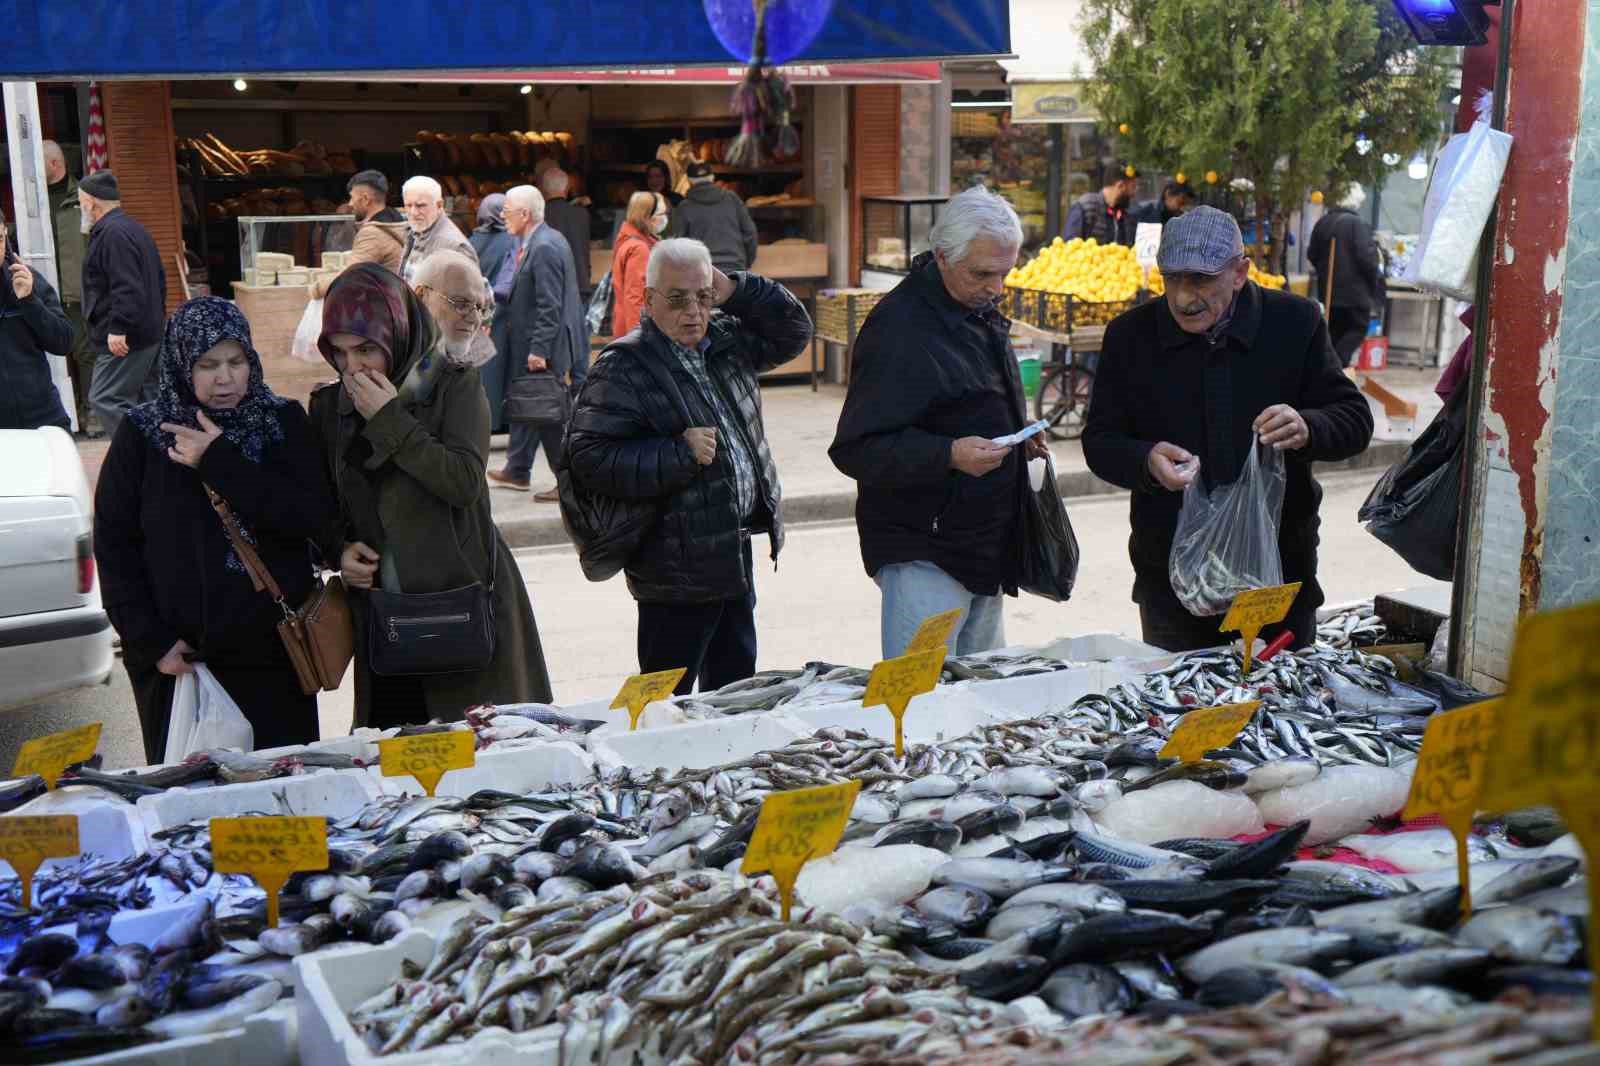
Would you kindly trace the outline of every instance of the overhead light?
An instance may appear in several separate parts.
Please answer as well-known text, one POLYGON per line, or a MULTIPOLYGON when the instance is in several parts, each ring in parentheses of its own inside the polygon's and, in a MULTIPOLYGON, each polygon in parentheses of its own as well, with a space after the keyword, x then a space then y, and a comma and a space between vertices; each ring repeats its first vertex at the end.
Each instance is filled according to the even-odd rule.
POLYGON ((233 85, 234 89, 239 92, 245 92, 248 88, 248 84, 243 78, 233 80, 233 85))
POLYGON ((532 93, 534 87, 530 84, 524 84, 520 86, 519 92, 523 95, 528 95, 532 93))
POLYGON ((1428 177, 1429 165, 1420 150, 1412 159, 1408 167, 1408 175, 1411 179, 1420 181, 1428 177))
POLYGON ((1393 0, 1395 8, 1419 43, 1426 46, 1472 46, 1486 44, 1489 23, 1482 0, 1393 0))

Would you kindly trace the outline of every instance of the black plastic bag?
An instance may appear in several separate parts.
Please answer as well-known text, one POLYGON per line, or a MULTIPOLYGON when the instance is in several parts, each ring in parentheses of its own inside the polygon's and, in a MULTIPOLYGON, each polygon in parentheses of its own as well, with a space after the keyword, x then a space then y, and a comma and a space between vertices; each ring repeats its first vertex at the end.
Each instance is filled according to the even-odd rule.
POLYGON ((659 501, 615 498, 585 491, 577 485, 570 470, 564 467, 557 472, 557 486, 562 520, 569 537, 578 551, 581 570, 589 581, 606 581, 623 569, 655 527, 661 510, 659 501))
POLYGON ((1023 590, 1056 602, 1066 601, 1071 595, 1079 563, 1079 546, 1056 484, 1052 460, 1046 459, 1044 480, 1039 490, 1029 492, 1023 518, 1022 557, 1019 586, 1023 590))
POLYGON ((1392 549, 1418 572, 1443 581, 1453 578, 1467 417, 1466 398, 1470 391, 1464 382, 1452 395, 1449 402, 1411 446, 1406 456, 1386 472, 1357 513, 1369 532, 1392 549))

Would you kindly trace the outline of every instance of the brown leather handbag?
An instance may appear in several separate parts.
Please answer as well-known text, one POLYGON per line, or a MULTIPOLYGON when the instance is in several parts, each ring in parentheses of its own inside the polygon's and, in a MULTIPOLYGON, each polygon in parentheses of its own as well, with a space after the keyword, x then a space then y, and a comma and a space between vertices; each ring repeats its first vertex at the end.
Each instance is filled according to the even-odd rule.
POLYGON ((257 591, 267 593, 282 611, 283 617, 276 628, 295 670, 303 693, 311 695, 319 691, 336 691, 354 655, 353 623, 346 590, 341 577, 335 574, 325 582, 319 580, 306 600, 297 610, 289 606, 282 591, 254 548, 243 536, 236 518, 225 501, 207 484, 206 491, 235 551, 257 591))

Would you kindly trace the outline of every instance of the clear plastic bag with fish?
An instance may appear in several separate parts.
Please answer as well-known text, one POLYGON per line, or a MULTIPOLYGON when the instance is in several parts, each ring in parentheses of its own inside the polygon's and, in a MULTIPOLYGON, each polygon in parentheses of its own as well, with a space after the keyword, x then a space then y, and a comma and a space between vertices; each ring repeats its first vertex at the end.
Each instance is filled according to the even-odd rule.
POLYGON ((1283 584, 1278 532, 1286 481, 1283 456, 1276 449, 1262 446, 1252 433, 1251 447, 1237 481, 1207 489, 1199 473, 1185 490, 1169 560, 1169 581, 1178 600, 1192 614, 1203 617, 1223 614, 1240 591, 1283 584))
POLYGON ((164 761, 168 764, 179 763, 195 752, 228 748, 253 751, 253 727, 226 690, 203 664, 196 663, 192 672, 179 677, 175 686, 164 761))

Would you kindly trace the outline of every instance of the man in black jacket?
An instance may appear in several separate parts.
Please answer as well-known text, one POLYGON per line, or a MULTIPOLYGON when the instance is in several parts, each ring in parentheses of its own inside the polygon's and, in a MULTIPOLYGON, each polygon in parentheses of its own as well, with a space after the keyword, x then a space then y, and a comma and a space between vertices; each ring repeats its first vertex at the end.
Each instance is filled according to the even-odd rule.
POLYGON ((753 674, 757 651, 751 533, 767 532, 774 563, 783 543, 780 484, 764 430, 757 375, 797 356, 811 340, 812 326, 803 306, 779 284, 751 274, 727 275, 713 267, 708 249, 698 241, 671 238, 655 245, 646 270, 646 315, 637 331, 613 341, 594 362, 566 434, 566 463, 577 486, 587 492, 620 499, 658 501, 659 521, 624 568, 629 589, 639 605, 638 650, 641 673, 686 667, 677 691, 710 690, 753 674))
POLYGON ((1070 207, 1063 233, 1064 240, 1079 238, 1096 240, 1101 245, 1119 244, 1129 246, 1134 243, 1136 224, 1130 211, 1137 186, 1137 171, 1131 165, 1113 164, 1104 168, 1102 190, 1084 194, 1070 207))
POLYGON ((165 325, 165 273, 157 246, 143 226, 121 209, 117 179, 110 170, 101 170, 84 177, 79 184, 79 208, 92 224, 83 266, 83 299, 89 341, 97 354, 89 398, 107 438, 114 438, 121 421, 133 405, 155 398, 157 356, 165 325))
POLYGON ((1287 478, 1277 538, 1285 582, 1304 582, 1285 622, 1262 631, 1269 640, 1284 628, 1292 630, 1298 647, 1315 638, 1315 609, 1324 599, 1315 575, 1321 489, 1312 475, 1311 462, 1345 460, 1365 450, 1374 426, 1367 401, 1339 369, 1318 307, 1308 300, 1251 284, 1240 231, 1231 215, 1199 206, 1165 226, 1157 262, 1166 281, 1166 296, 1123 314, 1108 326, 1083 441, 1089 468, 1101 478, 1132 491, 1130 549, 1145 641, 1174 651, 1225 644, 1219 618, 1190 615, 1173 592, 1167 565, 1185 489, 1197 474, 1211 487, 1236 481, 1254 441, 1283 453, 1287 478))
POLYGON ((978 186, 949 200, 930 236, 935 251, 916 257, 909 276, 877 304, 864 324, 855 345, 850 386, 829 454, 835 466, 858 482, 856 516, 865 568, 882 589, 881 636, 884 659, 901 655, 923 618, 957 608, 963 612, 950 638, 952 654, 966 654, 1004 645, 1001 592, 1016 595, 1027 477, 1023 455, 1040 458, 1047 452, 1040 437, 1030 438, 1023 449, 996 445, 992 439, 1013 433, 1025 423, 1020 375, 1008 344, 1009 323, 994 309, 1023 239, 1019 220, 1005 200, 978 186))
POLYGON ((49 425, 70 431, 70 421, 54 383, 47 353, 67 355, 73 351, 76 334, 51 284, 11 253, 5 226, 0 221, 0 248, 4 254, 4 268, 0 275, 0 429, 33 429, 49 425))
POLYGON ((1360 186, 1354 186, 1342 202, 1328 211, 1315 225, 1308 241, 1307 254, 1314 270, 1315 296, 1327 301, 1330 258, 1332 262, 1332 298, 1328 313, 1328 323, 1334 349, 1342 365, 1348 367, 1367 332, 1373 309, 1382 310, 1386 294, 1381 257, 1370 226, 1357 214, 1364 200, 1364 193, 1360 186))
POLYGON ((747 208, 736 194, 714 184, 714 173, 709 163, 697 162, 688 166, 687 173, 691 186, 688 193, 673 210, 667 236, 692 238, 706 245, 711 253, 714 267, 726 273, 747 270, 753 265, 758 251, 757 231, 747 208))

